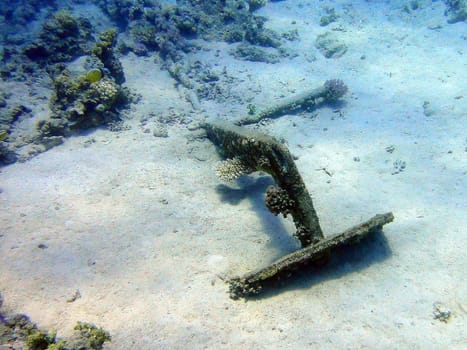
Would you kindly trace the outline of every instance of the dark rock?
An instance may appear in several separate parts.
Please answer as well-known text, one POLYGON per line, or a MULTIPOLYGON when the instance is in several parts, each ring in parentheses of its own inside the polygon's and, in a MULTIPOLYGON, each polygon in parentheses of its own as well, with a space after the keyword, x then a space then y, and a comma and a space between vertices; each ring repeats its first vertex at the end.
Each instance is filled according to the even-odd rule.
POLYGON ((67 62, 89 51, 90 44, 93 40, 92 35, 93 30, 89 20, 83 17, 76 18, 66 11, 60 11, 55 13, 53 17, 44 24, 38 39, 24 49, 24 54, 29 58, 42 64, 47 64, 61 62, 67 62))
POLYGON ((338 58, 344 55, 347 51, 347 47, 344 42, 339 39, 335 33, 329 31, 325 33, 318 36, 315 42, 316 48, 327 58, 338 58))
POLYGON ((31 21, 35 20, 42 11, 57 7, 56 6, 56 0, 16 0, 14 1, 2 1, 2 5, 0 7, 0 14, 4 19, 6 25, 2 25, 0 32, 3 33, 18 33, 22 27, 29 25, 31 21))
POLYGON ((41 135, 45 146, 53 146, 62 143, 62 139, 56 136, 67 136, 77 131, 102 125, 113 121, 118 120, 119 108, 125 107, 130 101, 130 95, 129 90, 123 88, 111 79, 106 77, 96 82, 91 82, 84 76, 74 77, 66 70, 54 79, 54 92, 50 101, 50 105, 52 112, 51 118, 38 123, 37 128, 41 135))
POLYGON ((239 44, 236 49, 231 51, 231 53, 234 57, 238 59, 256 62, 275 63, 279 63, 279 57, 277 54, 266 51, 266 50, 256 46, 245 44, 239 44))
POLYGON ((348 88, 342 80, 338 79, 330 79, 332 80, 327 80, 324 85, 324 87, 326 90, 326 97, 328 101, 335 101, 339 99, 347 93, 348 89, 348 88))
POLYGON ((447 7, 447 10, 445 11, 445 15, 448 16, 448 23, 451 23, 450 24, 459 22, 467 20, 467 0, 444 0, 445 3, 447 7))
POLYGON ((115 49, 117 33, 115 29, 110 29, 99 34, 99 41, 95 45, 92 51, 94 55, 98 57, 106 69, 108 69, 111 75, 117 84, 121 84, 125 82, 125 78, 122 65, 114 53, 115 49))
POLYGON ((61 136, 51 136, 47 137, 43 137, 40 142, 44 145, 46 150, 48 150, 56 146, 60 145, 64 142, 64 138, 61 136))
POLYGON ((279 36, 271 30, 264 28, 265 19, 262 17, 255 17, 244 25, 245 29, 245 34, 244 36, 245 40, 254 45, 257 45, 265 47, 272 47, 277 48, 281 45, 279 36))
POLYGON ((320 26, 326 26, 334 22, 338 19, 338 15, 335 13, 335 9, 333 8, 326 8, 326 15, 322 16, 320 20, 320 26))

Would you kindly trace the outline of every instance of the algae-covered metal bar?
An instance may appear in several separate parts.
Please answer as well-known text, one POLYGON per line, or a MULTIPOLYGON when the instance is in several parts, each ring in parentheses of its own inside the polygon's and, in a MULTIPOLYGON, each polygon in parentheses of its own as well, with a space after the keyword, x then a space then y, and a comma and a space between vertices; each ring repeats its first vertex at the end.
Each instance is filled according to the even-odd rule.
POLYGON ((224 123, 220 124, 207 123, 201 126, 206 130, 208 138, 221 149, 222 153, 225 157, 237 157, 248 168, 254 171, 264 171, 271 175, 281 190, 285 191, 277 201, 282 199, 291 204, 283 208, 282 214, 291 214, 297 230, 295 235, 300 241, 303 248, 324 238, 311 198, 294 162, 292 156, 286 147, 270 136, 254 132, 247 129, 224 123))
POLYGON ((235 122, 236 125, 244 125, 253 124, 267 118, 274 118, 299 110, 311 110, 323 104, 333 102, 344 96, 348 89, 342 80, 336 79, 326 80, 323 86, 288 97, 280 101, 276 104, 255 114, 243 118, 235 122))
POLYGON ((261 292, 265 284, 278 280, 282 277, 289 277, 291 273, 312 262, 320 259, 327 254, 333 249, 345 245, 356 243, 369 234, 381 230, 382 226, 393 221, 394 217, 392 213, 377 215, 365 222, 351 228, 341 233, 320 241, 307 247, 298 250, 285 256, 268 266, 249 273, 241 277, 233 278, 229 281, 230 285, 230 296, 234 299, 255 295, 261 292))

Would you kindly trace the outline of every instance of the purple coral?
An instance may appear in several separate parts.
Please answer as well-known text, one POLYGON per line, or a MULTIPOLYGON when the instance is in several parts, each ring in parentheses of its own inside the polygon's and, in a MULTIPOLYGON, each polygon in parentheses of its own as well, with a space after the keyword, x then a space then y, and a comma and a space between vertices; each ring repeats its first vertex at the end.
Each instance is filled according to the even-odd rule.
POLYGON ((348 88, 342 80, 338 79, 330 79, 332 80, 328 80, 324 83, 325 93, 326 99, 330 101, 334 101, 340 98, 345 95, 348 90, 348 88))

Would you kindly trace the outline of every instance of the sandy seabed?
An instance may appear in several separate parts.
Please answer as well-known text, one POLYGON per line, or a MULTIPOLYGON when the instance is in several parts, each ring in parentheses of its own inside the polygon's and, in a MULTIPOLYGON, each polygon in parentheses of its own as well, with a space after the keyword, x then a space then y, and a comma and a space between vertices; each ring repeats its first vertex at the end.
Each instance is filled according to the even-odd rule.
POLYGON ((264 265, 297 248, 291 221, 272 216, 263 205, 263 193, 272 180, 260 175, 242 179, 232 187, 221 183, 212 169, 221 158, 208 140, 192 138, 194 125, 201 120, 229 119, 246 113, 246 105, 231 100, 224 103, 201 101, 201 110, 193 110, 173 80, 151 59, 129 55, 122 58, 128 86, 143 96, 141 102, 134 106, 126 123, 132 129, 115 132, 103 129, 67 139, 65 143, 26 162, 4 167, 0 173, 0 287, 8 309, 28 314, 40 327, 58 329, 60 337, 69 335, 76 321, 94 322, 113 335, 105 349, 461 349, 467 338, 466 230, 467 224, 467 147, 465 23, 447 25, 442 2, 435 2, 412 17, 404 17, 397 6, 380 3, 335 1, 334 6, 343 16, 339 36, 348 44, 348 52, 339 59, 325 59, 314 47, 315 36, 329 29, 318 26, 320 16, 313 1, 284 1, 269 4, 257 12, 269 18, 268 27, 281 32, 297 29, 301 40, 287 44, 298 56, 273 64, 238 61, 229 56, 230 45, 224 43, 206 44, 208 48, 192 56, 238 78, 232 93, 261 107, 304 89, 321 85, 326 79, 341 78, 350 87, 344 103, 308 113, 284 116, 262 126, 258 130, 285 140, 310 191, 326 236, 341 231, 378 213, 393 211, 396 219, 379 234, 344 252, 323 269, 307 272, 259 298, 245 302, 230 300, 223 277, 241 274, 264 265), (155 138, 151 131, 151 117, 169 112, 185 118, 168 126, 168 138, 155 138), (447 323, 435 319, 436 305, 452 312, 447 323), (70 303, 77 289, 81 297, 70 303), (428 100, 431 112, 422 107, 428 100), (402 161, 406 168, 396 173, 402 161))

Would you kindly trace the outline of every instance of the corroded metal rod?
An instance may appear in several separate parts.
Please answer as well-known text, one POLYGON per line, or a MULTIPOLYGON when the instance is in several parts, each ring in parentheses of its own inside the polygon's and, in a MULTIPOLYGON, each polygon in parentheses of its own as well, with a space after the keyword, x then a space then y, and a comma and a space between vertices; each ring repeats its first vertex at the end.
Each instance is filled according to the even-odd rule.
POLYGON ((293 112, 306 109, 309 110, 314 109, 321 105, 335 101, 344 96, 348 89, 346 85, 340 79, 332 79, 326 81, 323 86, 288 97, 280 101, 276 104, 257 113, 244 117, 234 123, 237 125, 244 125, 253 124, 267 118, 275 118, 293 112))
POLYGON ((266 204, 269 210, 276 215, 280 213, 286 215, 291 214, 296 228, 295 236, 300 240, 303 248, 285 256, 266 267, 229 280, 231 298, 235 299, 259 294, 265 285, 269 283, 291 275, 294 271, 307 265, 312 262, 323 261, 329 257, 331 251, 337 247, 357 242, 369 234, 381 230, 384 225, 393 221, 394 217, 391 212, 384 214, 377 215, 370 219, 339 234, 326 238, 324 236, 310 196, 287 147, 270 136, 226 123, 206 123, 201 126, 206 130, 208 138, 219 147, 223 156, 235 158, 250 172, 260 170, 269 173, 274 179, 279 187, 269 188, 266 193, 266 204))
POLYGON ((294 204, 287 213, 291 214, 297 230, 295 235, 300 241, 303 248, 324 238, 318 217, 313 206, 311 197, 296 166, 292 156, 285 146, 270 136, 229 124, 207 123, 201 126, 206 130, 208 138, 215 144, 220 147, 223 154, 227 157, 238 157, 246 166, 254 171, 264 171, 271 175, 279 187, 287 192, 289 198, 294 204))
POLYGON ((262 291, 264 285, 282 277, 288 277, 291 273, 308 264, 319 259, 328 254, 333 249, 345 245, 356 243, 369 234, 381 230, 384 225, 393 221, 394 217, 392 213, 377 215, 370 219, 341 233, 325 239, 289 254, 274 262, 268 266, 252 272, 248 273, 241 277, 232 278, 229 282, 230 286, 230 295, 233 299, 237 299, 241 297, 246 297, 258 294, 262 291))

